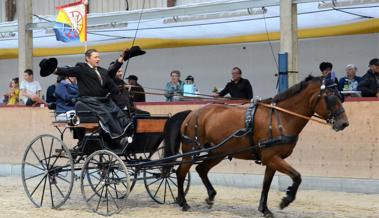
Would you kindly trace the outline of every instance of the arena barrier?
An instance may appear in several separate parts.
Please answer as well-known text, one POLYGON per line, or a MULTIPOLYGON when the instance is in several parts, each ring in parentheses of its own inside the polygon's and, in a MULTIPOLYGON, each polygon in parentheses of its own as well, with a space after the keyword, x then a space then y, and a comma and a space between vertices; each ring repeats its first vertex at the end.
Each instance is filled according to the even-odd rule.
MULTIPOLYGON (((335 132, 330 128, 310 121, 300 135, 298 143, 292 155, 287 159, 303 176, 302 188, 371 193, 379 193, 379 98, 366 98, 364 99, 351 99, 345 102, 344 107, 351 125, 342 132, 335 132)), ((19 166, 22 156, 26 147, 31 140, 40 134, 47 133, 59 136, 57 131, 51 124, 53 114, 46 108, 14 107, 0 107, 0 115, 2 123, 0 129, 0 176, 19 175, 20 171, 19 166)), ((253 161, 231 160, 226 160, 214 168, 211 175, 216 184, 232 185, 252 187, 260 187, 263 177, 264 167, 257 165, 253 161), (235 174, 233 178, 222 176, 226 174, 235 174)), ((153 114, 173 114, 179 111, 199 108, 207 102, 178 102, 176 103, 139 103, 138 107, 153 114)), ((289 183, 288 177, 278 173, 272 185, 284 190, 289 183)), ((64 142, 70 146, 76 142, 67 133, 64 142)), ((201 182, 195 178, 195 182, 201 182)))

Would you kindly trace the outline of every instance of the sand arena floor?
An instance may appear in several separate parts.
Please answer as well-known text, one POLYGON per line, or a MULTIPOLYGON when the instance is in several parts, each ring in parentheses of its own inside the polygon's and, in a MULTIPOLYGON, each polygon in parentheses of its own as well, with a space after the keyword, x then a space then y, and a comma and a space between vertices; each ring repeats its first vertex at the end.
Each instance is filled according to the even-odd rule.
MULTIPOLYGON (((177 218, 185 218, 214 217, 221 218, 254 217, 262 217, 260 213, 257 209, 261 190, 253 189, 239 188, 220 186, 214 186, 218 192, 215 204, 212 209, 208 209, 204 201, 206 197, 206 192, 204 187, 199 185, 193 185, 190 189, 187 199, 192 208, 189 212, 182 212, 177 205, 161 205, 154 202, 150 199, 144 188, 143 183, 139 182, 131 194, 128 199, 127 207, 119 214, 114 215, 111 217, 150 218, 160 218, 164 217, 177 218)), ((275 190, 271 191, 269 197, 269 206, 277 218, 327 218, 336 217, 341 218, 345 217, 354 218, 379 218, 379 195, 375 195, 348 193, 319 191, 309 191, 300 189, 296 201, 283 211, 278 208, 279 203, 284 194, 275 190)), ((80 193, 79 182, 76 182, 70 199, 60 209, 56 210, 48 208, 35 208, 26 196, 23 189, 21 181, 19 177, 0 177, 0 217, 23 218, 59 217, 63 218, 74 217, 102 217, 91 212, 87 207, 80 193)))

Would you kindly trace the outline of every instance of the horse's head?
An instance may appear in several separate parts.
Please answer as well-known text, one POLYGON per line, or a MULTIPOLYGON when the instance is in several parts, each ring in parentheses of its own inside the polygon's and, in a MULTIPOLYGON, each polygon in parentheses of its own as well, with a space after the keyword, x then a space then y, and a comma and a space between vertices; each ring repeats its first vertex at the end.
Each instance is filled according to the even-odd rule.
POLYGON ((335 82, 335 79, 328 77, 322 77, 321 85, 316 93, 312 96, 310 104, 314 105, 314 112, 316 113, 328 122, 336 132, 342 130, 347 127, 349 123, 342 104, 344 99, 340 93, 335 82))

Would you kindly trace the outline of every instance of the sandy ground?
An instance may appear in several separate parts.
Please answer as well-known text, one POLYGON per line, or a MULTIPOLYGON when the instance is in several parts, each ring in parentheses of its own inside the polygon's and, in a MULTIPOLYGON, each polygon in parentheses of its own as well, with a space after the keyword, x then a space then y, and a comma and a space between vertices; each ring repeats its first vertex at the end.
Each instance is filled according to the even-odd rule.
MULTIPOLYGON (((262 217, 257 208, 260 194, 260 190, 254 189, 230 188, 232 187, 218 186, 215 187, 218 193, 214 207, 212 209, 208 209, 204 202, 206 196, 206 192, 204 186, 191 186, 187 199, 192 208, 189 212, 182 212, 177 205, 161 205, 152 201, 144 189, 143 183, 139 182, 129 197, 127 207, 120 213, 111 217, 150 218, 166 217, 175 218, 215 217, 219 218, 250 217, 262 217)), ((379 217, 379 195, 373 195, 349 193, 318 191, 310 191, 300 190, 296 201, 287 208, 283 210, 278 209, 279 203, 284 194, 277 191, 271 191, 269 197, 269 206, 277 218, 318 218, 343 217, 370 218, 379 217)), ((71 197, 64 206, 57 210, 46 208, 35 208, 26 196, 23 189, 21 181, 19 177, 0 177, 0 217, 22 218, 59 217, 65 218, 72 217, 102 217, 95 214, 89 210, 83 201, 79 189, 79 182, 76 183, 71 197)))

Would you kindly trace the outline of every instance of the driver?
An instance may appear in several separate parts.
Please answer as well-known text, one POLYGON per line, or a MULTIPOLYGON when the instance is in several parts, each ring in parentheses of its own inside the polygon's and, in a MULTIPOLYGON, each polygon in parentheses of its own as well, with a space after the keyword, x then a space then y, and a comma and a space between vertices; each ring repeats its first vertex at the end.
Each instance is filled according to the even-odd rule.
MULTIPOLYGON (((108 75, 115 73, 122 65, 124 61, 134 56, 140 55, 141 51, 138 47, 132 55, 129 49, 126 49, 114 63, 114 68, 107 70, 101 67, 100 66, 100 53, 95 49, 90 49, 85 52, 85 62, 78 62, 75 67, 56 68, 55 73, 59 75, 69 76, 77 78, 78 89, 79 93, 79 101, 83 102, 92 112, 96 113, 100 120, 100 124, 103 130, 109 134, 112 139, 117 139, 124 135, 127 131, 131 123, 125 113, 111 100, 110 95, 119 93, 119 89, 108 75)), ((57 63, 56 58, 55 60, 47 59, 41 61, 40 65, 41 69, 40 76, 46 76, 51 74, 51 69, 56 67, 57 63), (55 63, 55 67, 51 66, 55 63)))

